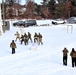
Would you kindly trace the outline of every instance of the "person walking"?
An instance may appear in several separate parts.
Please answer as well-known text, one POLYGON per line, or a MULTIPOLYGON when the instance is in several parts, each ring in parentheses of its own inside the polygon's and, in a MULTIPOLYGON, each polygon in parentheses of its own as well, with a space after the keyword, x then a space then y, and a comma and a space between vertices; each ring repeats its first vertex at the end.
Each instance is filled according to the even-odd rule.
POLYGON ((24 41, 25 45, 28 45, 28 36, 25 32, 24 34, 24 41))
POLYGON ((66 47, 62 50, 63 54, 63 65, 67 66, 67 62, 68 52, 69 52, 66 47))
POLYGON ((38 35, 35 31, 34 38, 34 43, 38 42, 38 35))
POLYGON ((70 54, 72 62, 72 67, 76 67, 76 52, 74 48, 72 48, 72 50, 70 54))
POLYGON ((21 39, 20 43, 21 41, 21 45, 24 41, 24 35, 21 35, 20 39, 21 39))
POLYGON ((29 31, 28 34, 28 40, 31 40, 32 43, 31 33, 29 31))
POLYGON ((15 52, 15 48, 17 48, 16 44, 13 39, 11 43, 10 42, 10 46, 12 49, 12 54, 16 53, 15 52))
POLYGON ((43 44, 42 39, 43 37, 39 32, 38 37, 38 45, 40 45, 40 43, 43 44))
POLYGON ((18 31, 17 31, 15 35, 16 36, 16 40, 15 40, 16 42, 18 38, 20 42, 20 35, 18 31))

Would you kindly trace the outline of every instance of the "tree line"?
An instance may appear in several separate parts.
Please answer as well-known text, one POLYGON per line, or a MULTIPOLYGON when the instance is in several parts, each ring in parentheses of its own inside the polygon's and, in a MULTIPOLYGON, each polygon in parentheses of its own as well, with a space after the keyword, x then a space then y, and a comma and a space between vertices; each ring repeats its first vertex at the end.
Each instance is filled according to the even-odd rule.
POLYGON ((4 4, 5 18, 9 18, 7 17, 12 18, 25 18, 29 19, 27 18, 36 19, 40 19, 45 18, 43 19, 57 18, 65 18, 63 19, 68 18, 74 16, 76 16, 76 0, 42 0, 41 4, 40 5, 36 3, 32 0, 25 0, 25 4, 23 5, 19 4, 21 3, 21 0, 5 0, 4 4), (25 8, 25 10, 24 11, 20 11, 21 8, 25 8), (17 13, 16 15, 16 11, 12 9, 17 9, 17 13))

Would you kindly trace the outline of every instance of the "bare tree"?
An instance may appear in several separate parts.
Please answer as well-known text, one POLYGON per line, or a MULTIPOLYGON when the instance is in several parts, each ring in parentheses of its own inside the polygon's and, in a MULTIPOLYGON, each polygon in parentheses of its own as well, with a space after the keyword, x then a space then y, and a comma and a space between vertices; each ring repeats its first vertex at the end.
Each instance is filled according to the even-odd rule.
MULTIPOLYGON (((28 2, 26 6, 26 10, 28 17, 32 18, 33 17, 34 17, 35 6, 34 2, 30 2, 32 1, 28 2)), ((26 15, 26 14, 25 13, 25 15, 26 15)))
POLYGON ((15 3, 20 4, 21 2, 21 0, 5 0, 5 3, 8 4, 14 3, 13 4, 15 3))
POLYGON ((68 17, 72 16, 71 15, 72 6, 71 1, 67 1, 66 5, 65 6, 65 10, 67 18, 68 17))
POLYGON ((27 5, 29 2, 34 2, 34 0, 25 0, 26 2, 27 5))
POLYGON ((21 0, 16 0, 16 3, 20 4, 21 2, 21 0))

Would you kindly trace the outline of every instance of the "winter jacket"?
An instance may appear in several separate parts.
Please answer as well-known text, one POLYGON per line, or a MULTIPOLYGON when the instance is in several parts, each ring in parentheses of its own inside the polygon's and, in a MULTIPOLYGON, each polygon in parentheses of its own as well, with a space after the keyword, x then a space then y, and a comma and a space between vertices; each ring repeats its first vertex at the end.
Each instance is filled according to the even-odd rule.
POLYGON ((37 36, 40 38, 42 38, 42 35, 40 34, 37 36))
POLYGON ((10 45, 11 48, 16 48, 16 45, 13 41, 10 45))
POLYGON ((76 52, 71 52, 70 55, 71 57, 76 58, 76 52))
POLYGON ((65 49, 63 51, 63 56, 67 56, 68 51, 69 50, 65 49))
POLYGON ((20 36, 21 35, 17 32, 15 35, 19 38, 20 36))
POLYGON ((38 38, 38 35, 36 34, 35 33, 34 38, 38 38))
POLYGON ((21 35, 20 39, 24 39, 24 37, 25 36, 21 35))
POLYGON ((28 31, 28 38, 31 38, 31 35, 28 31))

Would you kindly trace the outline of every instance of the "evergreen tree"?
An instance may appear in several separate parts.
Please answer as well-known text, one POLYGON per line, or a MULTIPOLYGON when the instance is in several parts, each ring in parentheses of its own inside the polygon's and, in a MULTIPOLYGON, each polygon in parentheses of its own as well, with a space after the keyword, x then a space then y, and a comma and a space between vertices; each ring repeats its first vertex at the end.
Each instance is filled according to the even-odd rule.
POLYGON ((16 3, 16 0, 5 0, 5 4, 9 4, 7 5, 12 6, 15 1, 16 3))
POLYGON ((76 0, 71 0, 72 5, 75 6, 76 6, 76 0))
POLYGON ((36 10, 37 15, 41 15, 41 10, 40 5, 36 5, 35 12, 36 10))
POLYGON ((58 17, 56 18, 61 18, 65 16, 65 10, 64 6, 65 6, 63 2, 56 4, 56 6, 55 15, 58 17))
POLYGON ((54 15, 55 11, 55 2, 56 4, 55 0, 51 0, 47 3, 49 4, 47 5, 49 10, 52 15, 54 15))
POLYGON ((42 0, 41 4, 45 6, 46 5, 48 4, 49 0, 42 0))
POLYGON ((59 2, 57 3, 63 3, 61 2, 65 3, 69 0, 56 0, 59 2))

